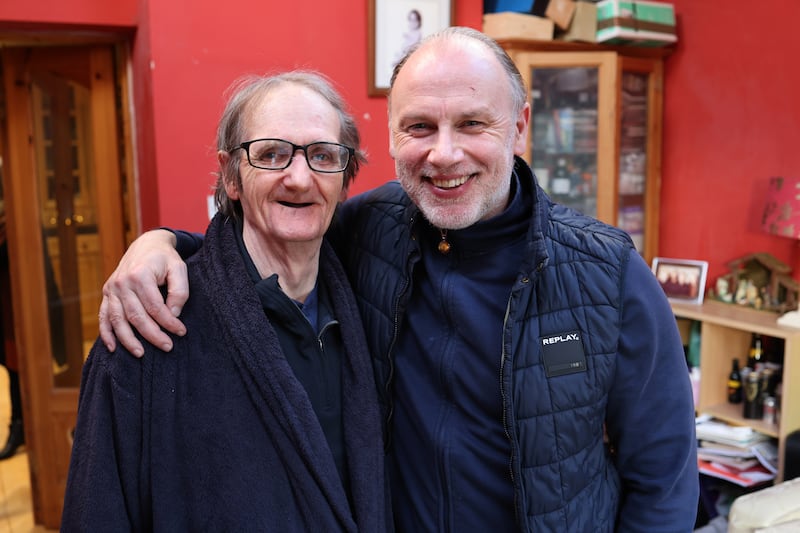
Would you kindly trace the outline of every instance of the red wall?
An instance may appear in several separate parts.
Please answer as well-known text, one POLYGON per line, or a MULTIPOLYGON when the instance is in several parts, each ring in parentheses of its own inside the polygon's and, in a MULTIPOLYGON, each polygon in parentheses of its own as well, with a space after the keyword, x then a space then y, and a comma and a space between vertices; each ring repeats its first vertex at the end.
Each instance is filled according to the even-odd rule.
MULTIPOLYGON (((335 80, 357 118, 370 159, 350 192, 358 193, 393 178, 393 164, 389 157, 385 97, 367 97, 367 0, 269 2, 252 0, 204 1, 171 0, 40 0, 36 2, 0 2, 0 30, 6 21, 36 21, 136 28, 132 49, 142 224, 143 230, 161 224, 203 231, 207 222, 205 198, 212 183, 214 128, 223 103, 222 92, 235 77, 246 72, 260 72, 299 67, 321 70, 335 80)), ((800 70, 796 56, 800 51, 800 33, 796 29, 800 6, 796 0, 701 2, 694 0, 673 0, 678 16, 680 42, 666 64, 660 256, 709 260, 711 279, 724 272, 726 262, 753 251, 767 251, 800 270, 800 245, 788 239, 764 234, 756 226, 767 178, 776 175, 800 177, 800 70)), ((455 23, 480 28, 483 0, 457 0, 455 23)))
POLYGON ((35 1, 13 0, 6 0, 0 4, 0 26, 4 29, 17 23, 29 24, 34 23, 40 26, 45 23, 90 26, 133 26, 136 20, 137 0, 39 0, 35 1))
MULTIPOLYGON (((223 103, 222 93, 232 80, 246 72, 264 72, 294 68, 308 68, 321 71, 332 78, 350 105, 359 125, 370 162, 359 175, 351 190, 355 194, 394 178, 394 166, 388 155, 388 137, 385 97, 367 97, 367 0, 340 0, 336 2, 271 2, 267 10, 262 1, 240 0, 225 3, 223 16, 218 2, 160 2, 151 0, 147 17, 150 28, 152 55, 153 132, 155 139, 159 203, 142 207, 144 227, 160 224, 203 230, 207 222, 205 198, 214 179, 210 174, 216 167, 213 152, 215 128, 223 103)), ((481 27, 482 0, 463 0, 457 6, 456 23, 481 27)))
POLYGON ((712 2, 692 0, 674 0, 679 26, 679 45, 666 64, 660 251, 661 256, 704 259, 710 261, 709 280, 726 272, 725 263, 752 252, 767 251, 792 266, 796 278, 800 273, 800 244, 788 238, 763 234, 757 226, 769 176, 800 176, 800 33, 796 25, 800 17, 800 4, 795 0, 777 0, 712 2))

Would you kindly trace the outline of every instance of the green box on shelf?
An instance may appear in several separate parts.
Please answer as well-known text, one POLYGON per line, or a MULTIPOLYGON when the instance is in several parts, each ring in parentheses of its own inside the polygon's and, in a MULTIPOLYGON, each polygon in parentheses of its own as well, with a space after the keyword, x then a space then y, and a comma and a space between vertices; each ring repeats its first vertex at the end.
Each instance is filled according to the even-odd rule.
POLYGON ((676 42, 674 7, 669 3, 643 0, 603 0, 597 3, 597 42, 609 44, 631 44, 641 46, 662 46, 676 42))

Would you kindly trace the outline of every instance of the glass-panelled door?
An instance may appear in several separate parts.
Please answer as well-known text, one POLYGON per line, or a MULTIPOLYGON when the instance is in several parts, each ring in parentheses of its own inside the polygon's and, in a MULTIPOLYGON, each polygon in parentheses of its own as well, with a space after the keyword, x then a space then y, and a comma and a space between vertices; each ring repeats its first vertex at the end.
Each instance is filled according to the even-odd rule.
POLYGON ((523 76, 530 90, 531 118, 529 161, 541 185, 558 202, 572 207, 585 214, 607 221, 615 222, 616 200, 612 187, 604 186, 602 176, 613 176, 615 168, 614 160, 616 131, 616 103, 617 59, 614 53, 576 53, 551 54, 541 53, 521 54, 528 68, 524 69, 523 76))
POLYGON ((515 61, 530 92, 531 116, 527 158, 540 184, 555 201, 625 230, 631 237, 638 250, 649 262, 657 249, 659 211, 662 78, 662 62, 646 58, 628 57, 610 51, 527 51, 515 53, 515 61))
POLYGON ((98 333, 97 316, 103 282, 124 250, 124 220, 119 123, 112 46, 104 46, 14 47, 2 49, 2 164, 16 327, 34 510, 36 521, 50 528, 58 528, 71 448, 71 435, 75 422, 82 363, 98 333))

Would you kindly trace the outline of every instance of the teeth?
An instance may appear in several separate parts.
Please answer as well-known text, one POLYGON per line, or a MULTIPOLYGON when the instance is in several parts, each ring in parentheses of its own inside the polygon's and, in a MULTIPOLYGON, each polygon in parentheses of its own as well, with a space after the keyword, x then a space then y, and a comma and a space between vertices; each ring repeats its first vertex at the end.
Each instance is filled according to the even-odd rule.
POLYGON ((468 180, 468 176, 461 176, 461 177, 444 180, 440 179, 436 179, 432 178, 431 181, 433 185, 439 188, 454 188, 464 184, 468 180))

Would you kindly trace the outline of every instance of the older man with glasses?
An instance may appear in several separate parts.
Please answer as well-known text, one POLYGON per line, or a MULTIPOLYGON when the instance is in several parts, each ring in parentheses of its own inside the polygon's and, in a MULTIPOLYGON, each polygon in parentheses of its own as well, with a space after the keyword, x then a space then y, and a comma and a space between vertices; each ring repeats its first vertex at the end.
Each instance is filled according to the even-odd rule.
POLYGON ((179 531, 382 532, 388 525, 388 498, 385 490, 383 444, 375 381, 355 300, 339 260, 324 239, 338 202, 363 161, 358 131, 341 98, 321 76, 305 72, 293 72, 271 77, 250 77, 237 84, 220 121, 217 138, 219 170, 215 197, 219 211, 208 227, 203 250, 187 264, 192 295, 181 316, 192 332, 176 341, 171 355, 148 343, 142 359, 111 354, 101 342, 94 346, 85 365, 61 531, 179 531))

